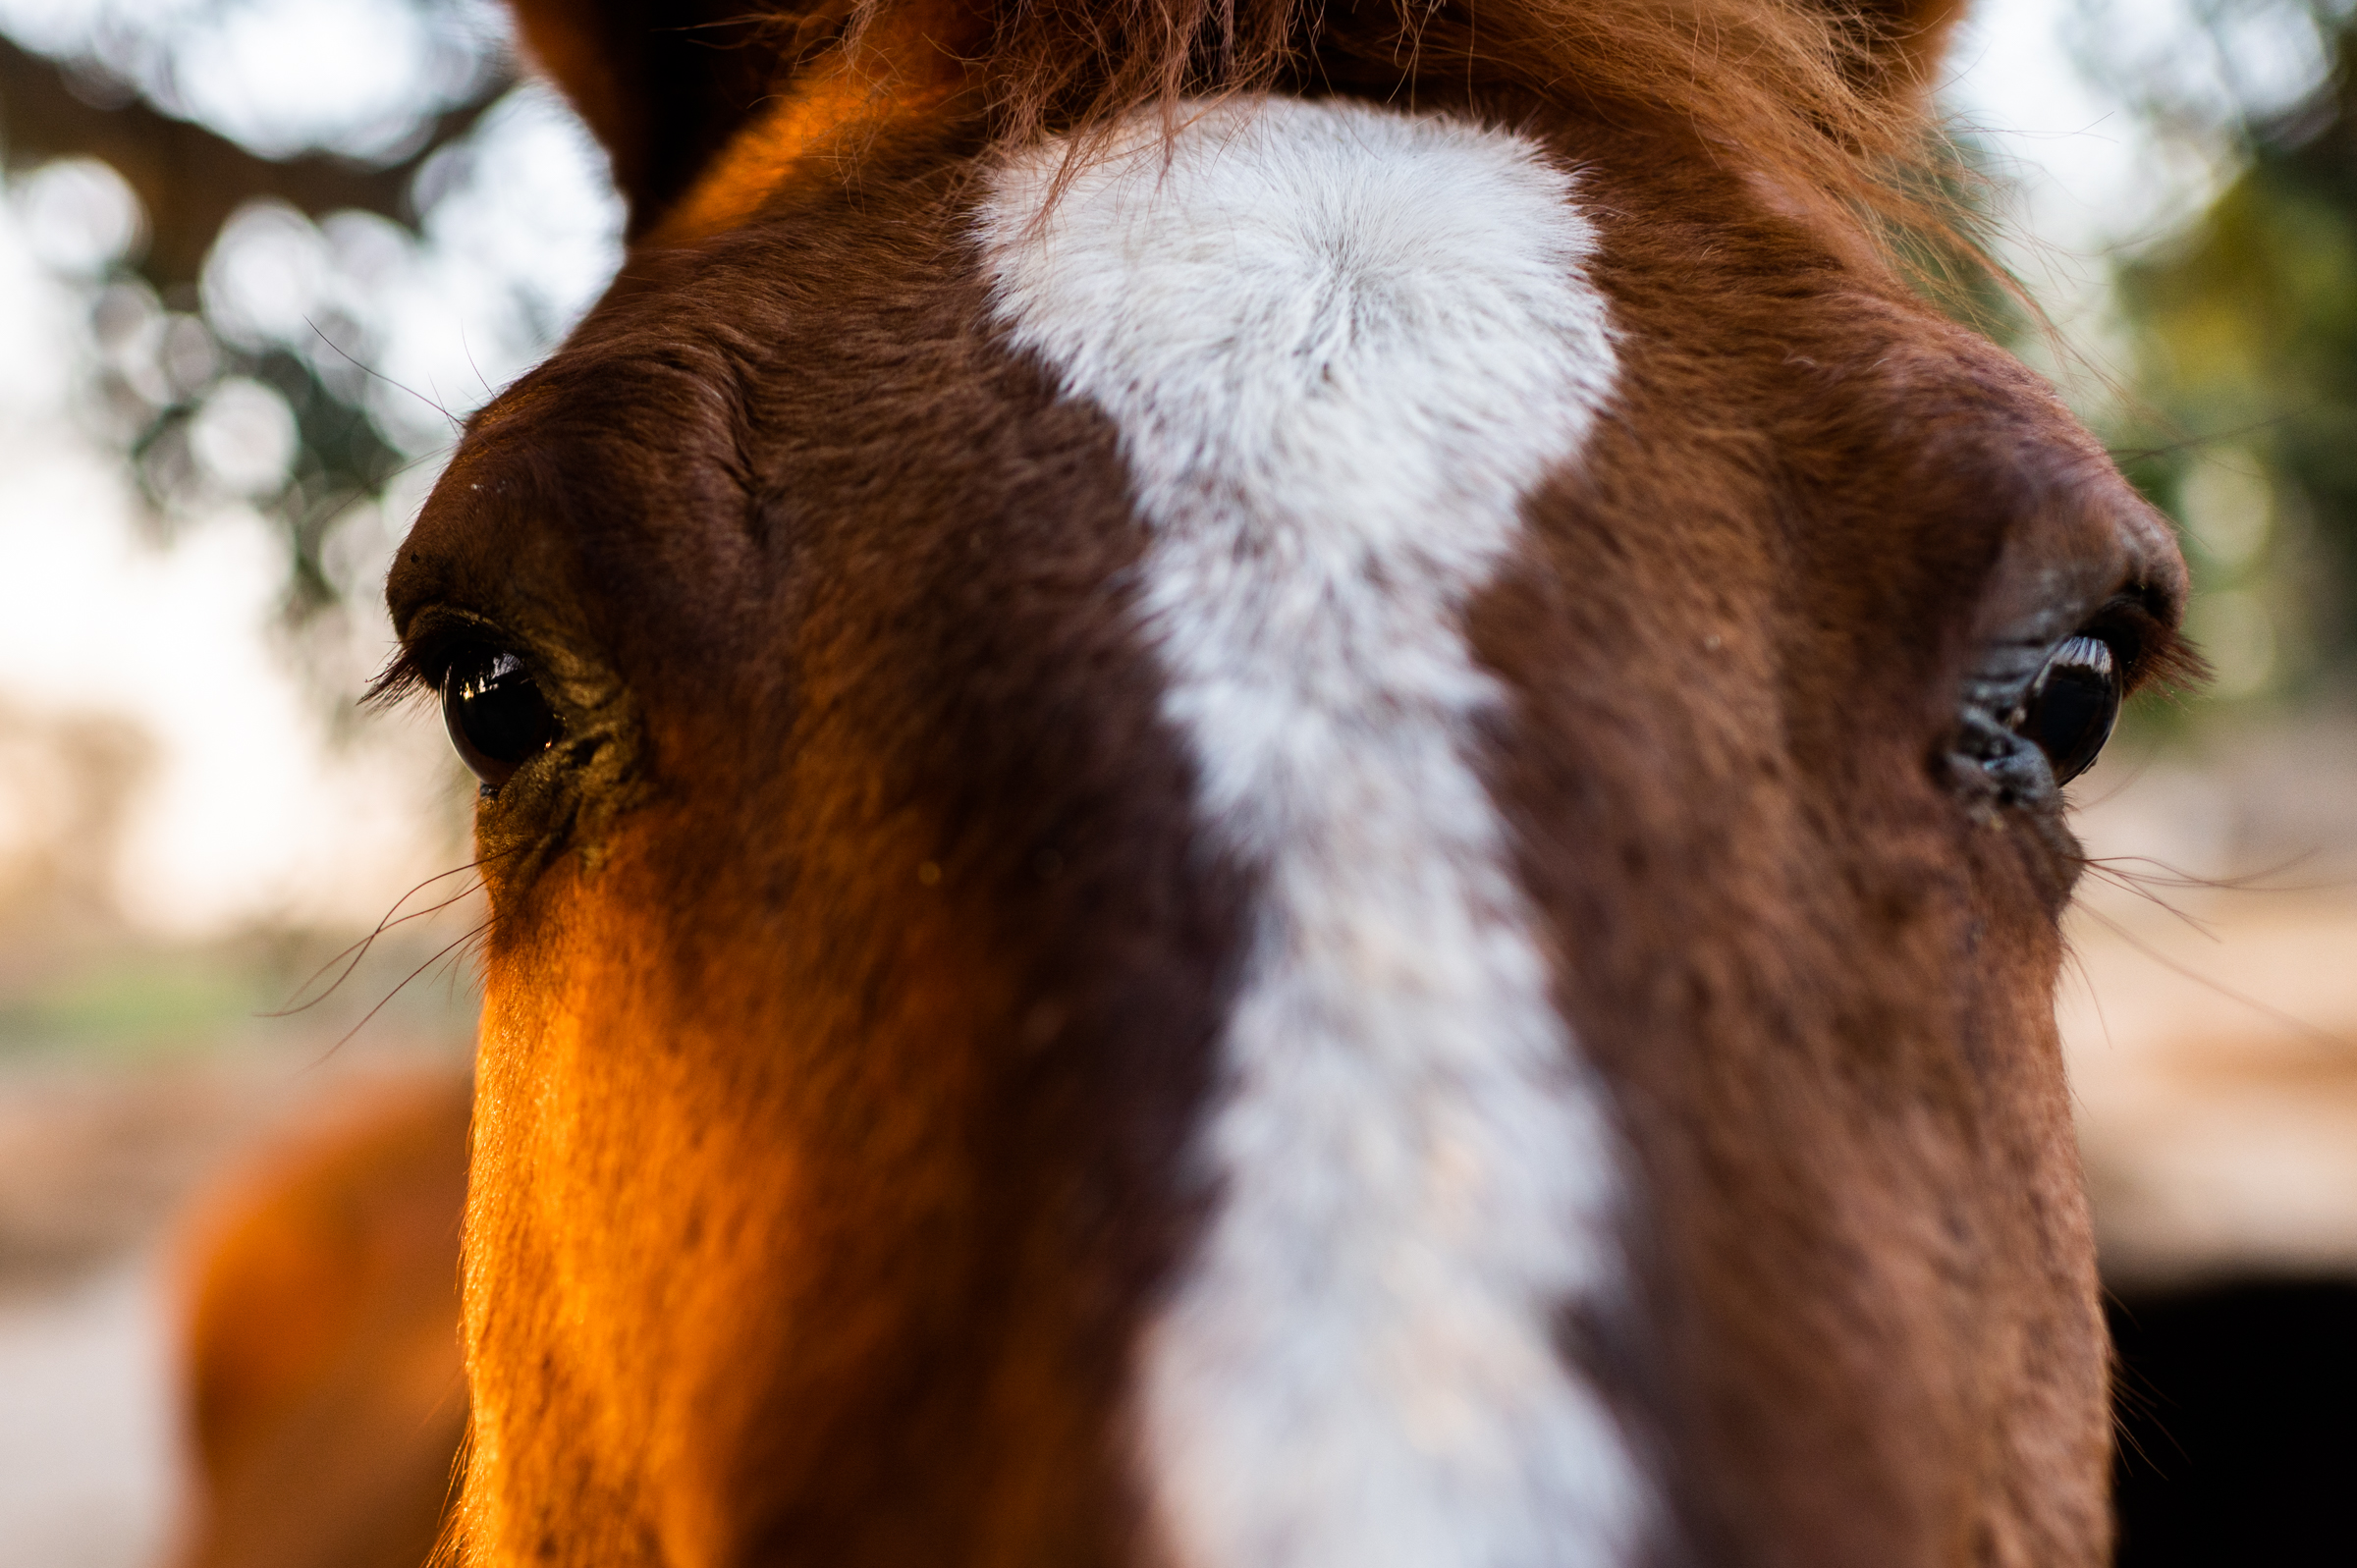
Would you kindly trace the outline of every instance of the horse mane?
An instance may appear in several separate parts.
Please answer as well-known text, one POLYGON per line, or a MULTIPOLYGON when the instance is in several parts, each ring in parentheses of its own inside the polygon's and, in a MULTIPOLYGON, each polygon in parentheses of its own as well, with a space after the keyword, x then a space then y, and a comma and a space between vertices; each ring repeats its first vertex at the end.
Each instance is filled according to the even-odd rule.
MULTIPOLYGON (((1952 161, 1926 109, 1927 80, 1939 36, 1961 8, 1954 0, 983 0, 968 63, 988 99, 994 137, 1017 143, 1065 133, 1084 160, 1112 127, 1144 110, 1177 130, 1185 101, 1266 89, 1346 90, 1413 108, 1422 84, 1516 90, 1622 124, 1678 126, 1793 196, 1816 196, 1891 229, 1973 249, 1944 189, 1952 184, 1952 161)), ((829 0, 817 9, 777 8, 764 19, 763 31, 787 33, 791 59, 852 48, 874 26, 926 0, 829 0)))
POLYGON ((1786 210, 1815 209, 1863 222, 1872 243, 1936 281, 1991 271, 1955 192, 1969 184, 1927 111, 1927 81, 1940 39, 1962 0, 514 0, 531 51, 567 90, 613 155, 636 238, 653 230, 757 112, 810 84, 849 107, 880 107, 928 79, 986 115, 991 139, 1018 145, 1054 135, 1069 137, 1069 171, 1109 147, 1114 128, 1145 111, 1176 135, 1189 103, 1252 91, 1342 92, 1408 108, 1476 98, 1566 107, 1607 125, 1690 138, 1730 171, 1759 181, 1786 210))

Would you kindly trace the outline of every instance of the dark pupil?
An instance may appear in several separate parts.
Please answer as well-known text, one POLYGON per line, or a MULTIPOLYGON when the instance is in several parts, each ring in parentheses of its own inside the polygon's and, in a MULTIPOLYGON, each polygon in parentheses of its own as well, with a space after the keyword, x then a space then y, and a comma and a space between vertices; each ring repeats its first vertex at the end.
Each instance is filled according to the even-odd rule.
POLYGON ((2121 699, 2120 678, 2109 645, 2094 637, 2077 636, 2058 649, 2040 676, 2014 729, 2046 753, 2057 784, 2069 782, 2091 766, 2113 729, 2121 699))
POLYGON ((522 763, 554 742, 560 730, 552 710, 518 659, 509 653, 479 649, 462 657, 453 665, 444 689, 444 714, 449 732, 462 757, 486 784, 496 788, 522 763))

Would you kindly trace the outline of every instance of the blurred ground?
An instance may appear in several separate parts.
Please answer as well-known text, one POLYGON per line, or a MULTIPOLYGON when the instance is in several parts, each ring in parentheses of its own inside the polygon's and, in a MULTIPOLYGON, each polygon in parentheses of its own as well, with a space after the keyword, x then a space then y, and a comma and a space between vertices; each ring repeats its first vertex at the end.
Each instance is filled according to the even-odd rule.
POLYGON ((2328 713, 2286 727, 2245 722, 2206 730, 2188 755, 2109 757, 2080 786, 2079 832, 2097 862, 2067 927, 2075 958, 2058 1000, 2107 1275, 2116 1289, 2146 1291, 2232 1273, 2357 1272, 2357 721, 2328 713))
POLYGON ((0 1542, 0 1562, 11 1568, 109 1568, 151 1560, 167 1537, 169 1505, 177 1487, 162 1302, 150 1269, 132 1262, 55 1291, 0 1296, 0 1505, 10 1524, 0 1542))

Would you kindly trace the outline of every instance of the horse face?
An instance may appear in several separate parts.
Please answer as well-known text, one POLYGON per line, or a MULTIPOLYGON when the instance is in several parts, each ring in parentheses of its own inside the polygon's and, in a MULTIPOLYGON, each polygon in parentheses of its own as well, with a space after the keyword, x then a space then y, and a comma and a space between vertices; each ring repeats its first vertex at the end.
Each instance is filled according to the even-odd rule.
POLYGON ((390 592, 413 671, 443 688, 487 787, 477 827, 492 902, 466 1273, 474 1432, 462 1528, 482 1561, 642 1562, 2096 1563, 2105 1552, 2106 1356, 2050 1000, 2074 859, 2056 782, 2111 695, 2165 661, 2183 575, 2164 529, 2040 384, 1685 140, 1535 113, 1511 135, 1478 119, 1280 99, 1232 104, 1109 146, 1082 168, 912 131, 872 150, 855 181, 789 181, 752 219, 633 263, 565 349, 477 418, 396 568, 390 592))

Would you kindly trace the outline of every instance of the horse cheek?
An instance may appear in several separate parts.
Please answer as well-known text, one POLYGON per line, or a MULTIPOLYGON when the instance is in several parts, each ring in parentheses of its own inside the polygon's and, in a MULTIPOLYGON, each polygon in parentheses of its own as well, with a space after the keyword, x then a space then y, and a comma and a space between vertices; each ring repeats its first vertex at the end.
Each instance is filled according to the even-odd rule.
POLYGON ((650 1410, 635 1370, 648 1359, 647 1326, 631 1302, 628 1259, 632 1175, 663 1163, 666 1118, 644 1114, 666 1057, 624 1046, 649 1036, 658 1011, 628 964, 634 922, 617 886, 629 873, 617 864, 585 876, 576 859, 552 864, 529 892, 529 920, 504 919, 487 950, 464 1267, 465 1336, 472 1408, 471 1445, 460 1523, 469 1556, 480 1560, 656 1561, 654 1533, 633 1481, 645 1458, 650 1410))

